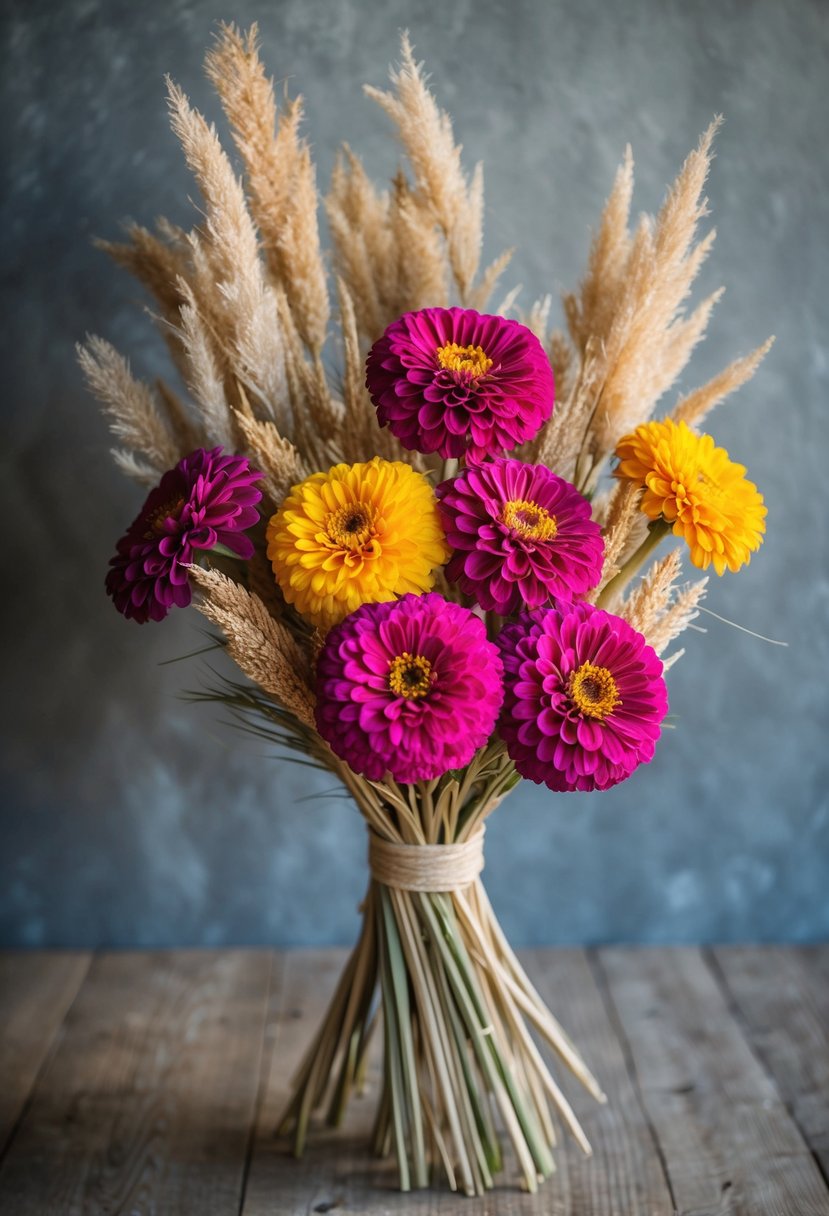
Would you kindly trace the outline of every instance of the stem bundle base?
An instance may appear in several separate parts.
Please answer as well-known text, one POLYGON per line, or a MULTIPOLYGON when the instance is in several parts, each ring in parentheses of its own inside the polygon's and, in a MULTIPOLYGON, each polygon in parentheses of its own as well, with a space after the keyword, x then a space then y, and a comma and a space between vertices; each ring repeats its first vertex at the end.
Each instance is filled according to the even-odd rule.
POLYGON ((396 1154, 401 1191, 426 1187, 443 1175, 451 1188, 471 1196, 486 1193, 503 1167, 507 1146, 517 1162, 526 1189, 532 1191, 554 1171, 554 1109, 588 1155, 588 1140, 542 1055, 537 1040, 548 1046, 598 1101, 606 1101, 600 1087, 526 975, 499 926, 480 879, 461 889, 438 893, 389 887, 372 878, 364 903, 361 935, 349 958, 322 1023, 303 1060, 280 1128, 291 1131, 296 1155, 305 1148, 311 1114, 324 1106, 328 1124, 340 1123, 350 1094, 364 1079, 369 1041, 382 1011, 383 1035, 383 1080, 372 1137, 372 1148, 377 1155, 396 1154))

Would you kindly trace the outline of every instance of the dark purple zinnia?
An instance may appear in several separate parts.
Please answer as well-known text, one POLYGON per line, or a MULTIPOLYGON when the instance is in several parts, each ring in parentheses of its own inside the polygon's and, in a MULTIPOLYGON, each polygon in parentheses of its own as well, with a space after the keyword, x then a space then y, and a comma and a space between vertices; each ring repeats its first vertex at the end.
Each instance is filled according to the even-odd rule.
POLYGON ((507 451, 532 438, 551 414, 554 401, 554 380, 549 361, 536 335, 516 321, 455 307, 426 309, 406 314, 390 325, 368 354, 365 382, 382 426, 387 426, 406 448, 426 453, 436 452, 445 458, 462 458, 471 464, 507 451))
POLYGON ((419 596, 408 594, 396 601, 364 604, 329 631, 318 660, 316 718, 319 734, 355 772, 379 781, 387 772, 402 783, 436 779, 448 771, 465 766, 493 732, 502 700, 501 664, 497 647, 487 639, 484 623, 469 610, 434 593, 419 596))
POLYGON ((519 774, 555 791, 604 790, 627 778, 640 763, 651 761, 668 705, 662 662, 642 636, 623 619, 584 603, 527 612, 503 628, 498 640, 504 665, 505 702, 499 730, 519 774))
POLYGON ((254 485, 262 476, 244 457, 223 454, 221 446, 211 450, 197 449, 164 474, 159 485, 150 492, 140 512, 124 536, 118 541, 116 554, 111 560, 105 587, 120 612, 139 623, 163 619, 173 606, 185 607, 192 601, 187 566, 194 562, 196 551, 210 550, 220 543, 241 558, 250 559, 255 548, 244 532, 258 521, 259 514, 255 507, 263 495, 254 485))
POLYGON ((590 503, 569 483, 541 465, 528 464, 515 459, 499 459, 467 470, 437 487, 440 514, 453 555, 446 569, 447 579, 456 583, 483 608, 505 615, 546 604, 552 597, 579 598, 597 584, 601 576, 604 548, 600 527, 592 520, 590 503))

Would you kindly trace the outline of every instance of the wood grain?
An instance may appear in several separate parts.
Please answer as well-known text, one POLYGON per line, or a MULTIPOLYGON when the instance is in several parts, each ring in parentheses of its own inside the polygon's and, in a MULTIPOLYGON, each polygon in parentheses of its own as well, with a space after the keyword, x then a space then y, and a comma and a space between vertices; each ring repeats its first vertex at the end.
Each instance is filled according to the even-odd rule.
MULTIPOLYGON (((542 1193, 538 1211, 559 1211, 566 1216, 673 1216, 673 1203, 652 1130, 600 986, 584 950, 539 950, 522 953, 522 960, 542 996, 575 1042, 609 1098, 606 1105, 598 1105, 576 1082, 566 1079, 564 1086, 593 1149, 593 1158, 586 1158, 564 1131, 555 1155, 559 1170, 542 1193)), ((555 1076, 566 1078, 566 1070, 557 1067, 555 1076)))
POLYGON ((809 947, 730 946, 713 950, 714 958, 749 1041, 773 1077, 782 1096, 822 1169, 824 1178, 829 1178, 829 945, 809 947))
POLYGON ((265 952, 186 952, 97 955, 66 1020, 60 1044, 41 1078, 0 1173, 0 1212, 5 1216, 100 1216, 134 1212, 146 1216, 237 1216, 255 1104, 272 958, 265 952))
POLYGON ((375 1050, 365 1095, 351 1102, 343 1129, 314 1128, 305 1157, 297 1162, 275 1130, 291 1078, 344 964, 345 951, 132 953, 97 956, 83 979, 86 956, 0 955, 0 1109, 15 1128, 0 1174, 0 1216, 292 1216, 323 1213, 363 1216, 674 1216, 829 1216, 829 1192, 811 1151, 824 1160, 829 1099, 829 950, 741 947, 703 954, 696 950, 534 950, 521 956, 538 987, 597 1074, 611 1101, 603 1108, 555 1068, 594 1146, 588 1161, 563 1132, 557 1152, 558 1172, 532 1197, 504 1184, 480 1201, 457 1197, 445 1189, 400 1195, 393 1161, 375 1161, 366 1152, 379 1084, 379 1050, 375 1050))
POLYGON ((598 956, 629 1048, 645 1105, 659 1141, 678 1211, 683 1216, 728 1213, 743 1216, 829 1216, 829 1195, 809 1150, 774 1085, 742 1035, 716 979, 697 949, 628 950, 615 948, 600 951, 598 956))
POLYGON ((7 953, 0 955, 0 1162, 3 1158, 37 1076, 54 1046, 66 1013, 75 997, 90 964, 90 953, 68 952, 7 953))

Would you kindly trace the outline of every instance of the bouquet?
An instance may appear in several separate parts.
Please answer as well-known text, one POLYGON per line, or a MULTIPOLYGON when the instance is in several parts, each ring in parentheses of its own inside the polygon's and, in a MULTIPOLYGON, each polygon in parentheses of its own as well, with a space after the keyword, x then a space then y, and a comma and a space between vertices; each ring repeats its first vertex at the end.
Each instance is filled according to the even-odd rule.
POLYGON ((634 163, 628 149, 602 214, 581 287, 564 299, 565 331, 549 329, 549 297, 520 312, 514 292, 491 304, 511 253, 481 269, 483 182, 481 166, 465 171, 449 117, 438 107, 405 35, 390 91, 366 90, 394 122, 407 165, 379 192, 350 148, 342 149, 324 205, 334 250, 324 257, 318 229, 319 198, 299 98, 278 102, 258 54, 257 33, 225 26, 206 58, 244 174, 240 179, 216 132, 169 81, 171 123, 202 194, 201 215, 190 232, 160 220, 155 232, 136 225, 107 251, 148 289, 181 385, 140 383, 110 344, 93 337, 79 350, 82 367, 118 438, 117 465, 150 489, 144 505, 115 548, 105 585, 117 609, 134 622, 159 621, 190 602, 221 631, 221 645, 243 674, 204 691, 281 750, 336 774, 366 819, 370 876, 359 939, 297 1076, 283 1124, 301 1153, 315 1111, 336 1123, 363 1076, 374 1026, 382 1022, 384 1067, 372 1148, 396 1154, 403 1191, 439 1177, 471 1196, 490 1188, 507 1154, 528 1191, 551 1173, 558 1120, 590 1151, 550 1061, 571 1071, 600 1102, 600 1086, 532 985, 498 925, 481 882, 485 821, 522 777, 560 793, 608 789, 651 761, 668 708, 665 674, 681 652, 669 648, 697 614, 707 577, 680 583, 683 552, 698 571, 737 571, 762 544, 766 507, 744 469, 699 429, 711 408, 753 375, 768 342, 653 418, 705 331, 719 292, 689 309, 689 293, 714 237, 698 235, 716 121, 687 159, 657 216, 629 225, 634 163), (653 552, 669 536, 681 542, 661 557, 653 552))

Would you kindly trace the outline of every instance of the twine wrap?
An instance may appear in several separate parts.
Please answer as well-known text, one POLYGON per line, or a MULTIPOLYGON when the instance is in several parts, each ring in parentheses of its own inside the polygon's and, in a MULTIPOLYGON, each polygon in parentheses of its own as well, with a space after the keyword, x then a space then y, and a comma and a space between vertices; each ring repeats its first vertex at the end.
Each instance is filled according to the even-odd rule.
POLYGON ((397 889, 430 893, 449 892, 467 887, 477 879, 484 867, 483 843, 484 826, 468 840, 460 844, 416 845, 388 842, 373 832, 369 831, 369 868, 374 879, 385 886, 397 889))

